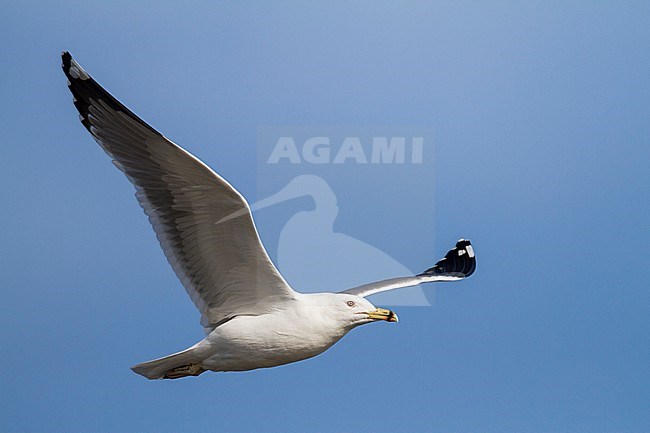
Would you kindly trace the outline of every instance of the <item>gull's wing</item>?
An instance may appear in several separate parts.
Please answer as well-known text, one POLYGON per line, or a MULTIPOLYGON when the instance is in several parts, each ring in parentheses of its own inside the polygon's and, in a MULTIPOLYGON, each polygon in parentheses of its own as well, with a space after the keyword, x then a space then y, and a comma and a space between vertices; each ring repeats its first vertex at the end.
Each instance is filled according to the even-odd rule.
POLYGON ((278 303, 294 298, 295 293, 288 285, 271 262, 260 240, 252 219, 248 203, 231 185, 195 157, 166 138, 138 117, 113 97, 84 71, 67 51, 62 56, 64 72, 82 123, 118 167, 135 186, 137 199, 148 216, 167 259, 202 315, 201 324, 208 329, 238 314, 260 314, 278 303))
POLYGON ((349 289, 342 292, 363 297, 369 296, 377 293, 395 289, 413 286, 423 283, 443 281, 456 281, 470 276, 476 270, 476 260, 473 248, 470 241, 462 239, 457 242, 455 247, 449 251, 444 258, 439 261, 432 267, 420 274, 412 276, 389 279, 371 283, 349 289))

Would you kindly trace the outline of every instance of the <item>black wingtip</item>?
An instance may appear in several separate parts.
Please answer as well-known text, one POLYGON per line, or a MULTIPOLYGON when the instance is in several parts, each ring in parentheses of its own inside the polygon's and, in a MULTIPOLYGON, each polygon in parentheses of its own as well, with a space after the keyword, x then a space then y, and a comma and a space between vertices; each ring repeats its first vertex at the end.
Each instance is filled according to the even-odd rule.
POLYGON ((61 55, 62 61, 62 67, 65 73, 69 70, 71 63, 72 58, 71 54, 67 51, 62 51, 61 55))
POLYGON ((94 80, 72 57, 68 51, 63 51, 61 55, 62 59, 62 69, 68 81, 68 87, 73 96, 73 102, 79 113, 81 122, 85 128, 91 132, 92 124, 89 117, 90 111, 90 105, 99 101, 108 106, 113 110, 123 112, 130 117, 155 134, 160 135, 157 131, 147 124, 111 95, 94 80))
POLYGON ((432 267, 423 272, 420 276, 448 276, 464 278, 473 274, 476 268, 476 259, 474 251, 470 241, 461 238, 456 244, 454 248, 449 251, 444 258, 439 261, 432 267))
POLYGON ((68 87, 73 95, 73 102, 80 114, 80 120, 84 127, 90 132, 91 124, 88 118, 90 101, 89 98, 94 91, 93 87, 95 84, 90 78, 88 74, 73 60, 71 54, 67 51, 61 52, 62 64, 62 69, 68 81, 68 87))

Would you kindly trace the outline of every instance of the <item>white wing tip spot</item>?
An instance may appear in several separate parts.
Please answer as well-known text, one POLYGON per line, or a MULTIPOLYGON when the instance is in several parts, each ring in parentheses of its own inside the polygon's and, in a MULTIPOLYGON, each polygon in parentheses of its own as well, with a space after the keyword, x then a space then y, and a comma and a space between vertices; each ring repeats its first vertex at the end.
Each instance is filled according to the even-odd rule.
POLYGON ((468 245, 466 248, 468 255, 470 258, 474 258, 475 254, 471 245, 468 245))
POLYGON ((89 76, 83 68, 73 59, 71 59, 71 65, 70 63, 69 73, 73 78, 78 79, 85 80, 89 79, 89 76))

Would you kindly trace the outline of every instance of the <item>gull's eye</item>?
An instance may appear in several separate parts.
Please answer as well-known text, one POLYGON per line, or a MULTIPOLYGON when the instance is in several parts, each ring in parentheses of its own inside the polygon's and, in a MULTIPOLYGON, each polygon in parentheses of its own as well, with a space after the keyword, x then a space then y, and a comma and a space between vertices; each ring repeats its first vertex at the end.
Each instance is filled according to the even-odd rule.
POLYGON ((353 307, 355 306, 355 302, 351 300, 349 300, 348 302, 347 300, 347 304, 349 307, 353 307))

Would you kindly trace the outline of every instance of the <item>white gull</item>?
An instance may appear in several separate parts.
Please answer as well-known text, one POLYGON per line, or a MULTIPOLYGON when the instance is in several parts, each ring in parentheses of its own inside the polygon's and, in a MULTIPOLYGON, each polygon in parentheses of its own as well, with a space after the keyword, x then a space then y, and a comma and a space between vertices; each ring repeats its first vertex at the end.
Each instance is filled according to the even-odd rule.
POLYGON ((470 241, 462 239, 434 266, 420 274, 375 282, 336 293, 298 293, 291 288, 273 265, 258 236, 248 203, 230 184, 195 157, 162 135, 138 117, 100 86, 68 53, 62 54, 64 72, 82 123, 118 167, 135 186, 137 199, 148 216, 167 259, 201 314, 201 322, 207 335, 203 340, 186 350, 132 367, 133 371, 150 379, 175 378, 198 375, 206 371, 241 371, 281 365, 309 358, 322 353, 358 325, 378 321, 397 322, 397 316, 390 310, 375 307, 365 297, 376 293, 430 282, 460 280, 474 273, 476 261, 470 241))

